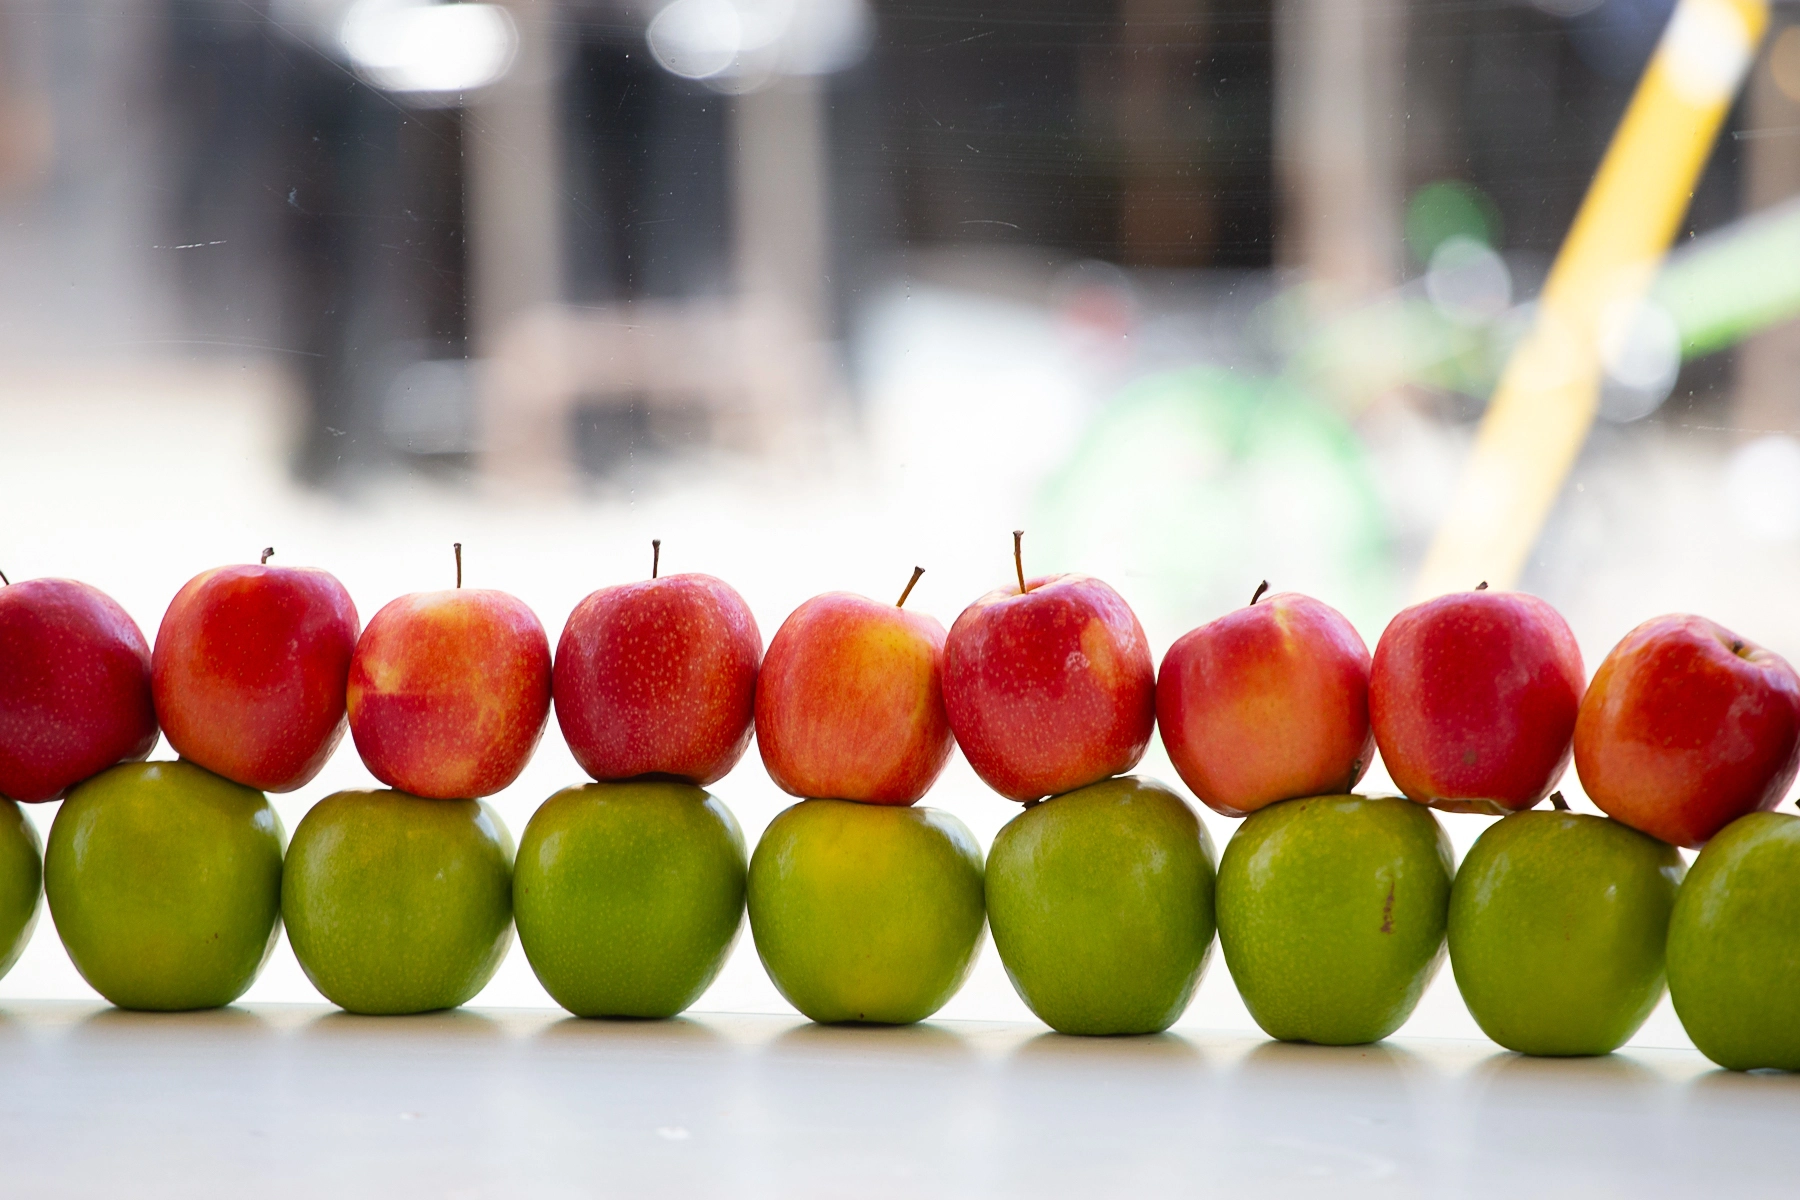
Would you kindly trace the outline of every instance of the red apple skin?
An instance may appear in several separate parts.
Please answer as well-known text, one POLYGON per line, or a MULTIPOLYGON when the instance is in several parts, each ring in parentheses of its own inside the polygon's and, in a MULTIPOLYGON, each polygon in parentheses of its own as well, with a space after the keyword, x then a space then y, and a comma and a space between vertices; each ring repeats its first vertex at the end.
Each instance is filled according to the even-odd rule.
POLYGON ((156 712, 171 746, 184 758, 236 782, 268 792, 294 791, 316 777, 345 733, 345 689, 360 622, 351 598, 336 577, 319 569, 238 565, 204 571, 181 588, 164 614, 152 654, 152 683, 156 712))
POLYGON ((944 769, 953 743, 944 708, 942 678, 945 632, 936 618, 839 591, 812 598, 791 613, 771 640, 756 687, 755 722, 758 746, 768 773, 782 790, 799 797, 841 799, 905 807, 921 798, 944 769))
POLYGON ((1372 658, 1363 640, 1347 619, 1330 606, 1298 593, 1277 593, 1187 633, 1171 646, 1161 664, 1156 690, 1159 734, 1180 776, 1199 799, 1221 814, 1238 818, 1284 799, 1350 792, 1369 767, 1375 750, 1367 703, 1372 658))
POLYGON ((150 649, 136 623, 115 601, 94 587, 73 580, 45 578, 0 587, 0 796, 31 803, 60 799, 67 788, 118 763, 144 760, 157 743, 158 727, 151 696, 150 649))
POLYGON ((458 589, 404 595, 378 610, 357 642, 347 681, 348 720, 354 743, 367 768, 382 782, 401 791, 430 799, 479 799, 496 793, 514 782, 529 761, 544 731, 551 703, 551 658, 546 632, 536 615, 520 600, 500 590, 458 589))
POLYGON ((740 594, 723 581, 705 574, 681 574, 599 589, 582 601, 568 618, 556 651, 553 687, 557 720, 579 766, 598 782, 650 777, 684 781, 703 787, 725 776, 746 752, 752 733, 756 687, 764 647, 755 619, 740 594))
POLYGON ((955 621, 946 644, 944 686, 946 708, 958 743, 977 774, 1000 794, 1021 803, 1067 792, 1130 770, 1142 758, 1154 726, 1157 700, 1153 660, 1142 628, 1124 599, 1109 584, 1085 575, 1067 574, 1030 579, 1023 594, 1016 586, 996 589, 970 605, 955 621))
POLYGON ((1479 590, 1445 595, 1401 611, 1383 632, 1373 656, 1369 698, 1372 727, 1379 751, 1396 785, 1412 800, 1451 810, 1501 813, 1531 808, 1549 794, 1567 769, 1575 720, 1583 689, 1584 671, 1578 646, 1564 619, 1546 602, 1529 594, 1479 590))
POLYGON ((1609 816, 1668 843, 1697 849, 1739 816, 1776 807, 1800 770, 1800 677, 1783 658, 1702 617, 1678 614, 1655 618, 1633 629, 1603 660, 1581 704, 1573 739, 1577 772, 1588 797, 1609 816))

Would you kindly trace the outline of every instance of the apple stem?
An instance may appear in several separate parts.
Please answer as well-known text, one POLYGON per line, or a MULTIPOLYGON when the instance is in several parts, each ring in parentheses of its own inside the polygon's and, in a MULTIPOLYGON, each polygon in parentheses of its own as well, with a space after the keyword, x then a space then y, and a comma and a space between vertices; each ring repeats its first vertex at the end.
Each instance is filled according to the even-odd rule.
POLYGON ((912 576, 895 604, 897 608, 903 607, 912 590, 926 570, 921 566, 915 566, 912 576))
POLYGON ((462 545, 459 541, 452 544, 456 567, 456 586, 459 590, 462 586, 462 545))
POLYGON ((1553 807, 1556 811, 1563 812, 1569 811, 1569 806, 1560 790, 1552 793, 1550 799, 1553 807))
POLYGON ((653 563, 652 576, 653 580, 658 577, 660 561, 660 547, 661 543, 660 539, 652 539, 653 555, 653 563))
POLYGON ((1020 593, 1024 594, 1027 590, 1022 565, 1022 544, 1023 530, 1013 530, 1015 567, 1018 579, 1020 593))
POLYGON ((274 547, 270 546, 262 549, 259 563, 264 566, 269 559, 275 552, 274 547))
POLYGON ((0 570, 0 585, 10 586, 10 581, 6 576, 4 572, 0 570))
POLYGON ((1475 591, 1483 591, 1488 590, 1489 586, 1488 581, 1483 580, 1476 586, 1475 591))
POLYGON ((1253 607, 1269 588, 1269 583, 1265 578, 1257 587, 1254 592, 1249 605, 1253 607))

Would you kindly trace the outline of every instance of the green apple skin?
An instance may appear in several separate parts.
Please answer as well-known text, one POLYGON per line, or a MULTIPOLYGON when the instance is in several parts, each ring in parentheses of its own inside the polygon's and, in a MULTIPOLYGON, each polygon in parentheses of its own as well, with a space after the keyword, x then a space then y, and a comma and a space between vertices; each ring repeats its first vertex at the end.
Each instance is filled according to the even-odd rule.
POLYGON ((1677 849, 1607 817, 1545 810, 1516 813, 1497 821, 1482 834, 1459 867, 1451 893, 1447 939, 1454 976, 1467 1007, 1485 1033, 1503 1047, 1524 1054, 1548 1056, 1604 1055, 1622 1045, 1643 1023, 1664 993, 1664 941, 1685 866, 1677 849))
POLYGON ((978 843, 962 821, 941 810, 813 798, 790 807, 771 822, 752 855, 747 880, 748 915, 756 947, 772 982, 795 1007, 815 1022, 913 1023, 933 1014, 961 987, 974 963, 985 924, 982 858, 978 843))
POLYGON ((1331 1045, 1363 1044, 1386 1038, 1403 1024, 1442 962, 1448 903, 1453 874, 1453 847, 1430 809, 1405 799, 1336 795, 1284 801, 1255 812, 1238 828, 1221 858, 1216 901, 1220 945, 1229 970, 1252 1017, 1271 1038, 1331 1045))
POLYGON ((666 1018, 689 1007, 715 978, 735 941, 743 918, 747 853, 742 831, 729 809, 714 795, 687 783, 642 781, 590 784, 561 790, 540 806, 522 833, 513 879, 514 916, 520 942, 538 978, 557 1003, 580 1017, 666 1018))
POLYGON ((1028 807, 998 833, 988 855, 985 883, 988 918, 997 951, 1018 994, 1038 1017, 1060 1033, 1086 1035, 1141 1034, 1166 1030, 1187 1008, 1207 965, 1214 937, 1215 854, 1209 835, 1193 809, 1175 793, 1154 780, 1118 776, 1028 807))
POLYGON ((354 789, 326 797, 309 810, 295 830, 282 887, 282 912, 296 957, 309 979, 328 1000, 351 1013, 406 1014, 454 1008, 468 1001, 488 982, 511 946, 513 841, 497 813, 485 801, 426 799, 395 791, 354 789))
POLYGON ((263 793, 186 762, 131 763, 114 767, 73 788, 54 819, 44 859, 44 888, 55 926, 78 972, 106 999, 120 1008, 160 1011, 207 1009, 232 1003, 255 981, 279 938, 284 834, 277 812, 263 793))
POLYGON ((1800 886, 1800 816, 1759 811, 1738 818, 1708 841, 1689 870, 1674 906, 1667 943, 1668 982, 1674 1008, 1697 1048, 1716 1064, 1734 1070, 1765 1068, 1800 1071, 1800 886))
POLYGON ((42 888, 42 846, 35 827, 15 800, 0 800, 0 978, 10 971, 29 942, 39 917, 42 888))

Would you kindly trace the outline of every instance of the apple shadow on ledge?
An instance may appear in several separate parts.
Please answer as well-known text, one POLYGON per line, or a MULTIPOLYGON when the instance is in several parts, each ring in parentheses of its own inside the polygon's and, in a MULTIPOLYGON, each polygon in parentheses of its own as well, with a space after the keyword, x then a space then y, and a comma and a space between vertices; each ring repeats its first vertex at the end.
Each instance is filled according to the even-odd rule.
POLYGON ((1800 1099, 1800 1074, 1771 1068, 1746 1071, 1713 1068, 1694 1077, 1686 1086, 1684 1100, 1714 1108, 1722 1102, 1734 1105, 1762 1105, 1772 1101, 1793 1102, 1800 1099))
POLYGON ((863 1058, 948 1066, 964 1065, 974 1057, 974 1051, 964 1035, 946 1026, 925 1022, 907 1025, 857 1024, 822 1024, 806 1021, 780 1033, 762 1048, 760 1058, 776 1064, 840 1065, 863 1058))
POLYGON ((415 1014, 369 1015, 333 1010, 304 1023, 294 1033, 295 1040, 341 1047, 367 1043, 379 1043, 385 1045, 452 1040, 463 1041, 496 1041, 504 1034, 501 1025, 490 1017, 474 1011, 459 1008, 415 1014))
POLYGON ((1205 1067, 1206 1059, 1200 1048, 1183 1036, 1172 1032, 1103 1036, 1069 1035, 1047 1030, 1024 1041, 1006 1057, 1005 1066, 1008 1071, 1035 1072, 1041 1069, 1065 1070, 1172 1069, 1187 1071, 1205 1067))
POLYGON ((614 1048, 648 1048, 705 1051, 726 1044, 726 1037, 703 1021, 680 1015, 668 1018, 582 1017, 570 1015, 548 1023, 530 1039, 531 1043, 560 1053, 585 1050, 602 1052, 614 1048))
POLYGON ((265 1017, 251 1010, 234 1006, 217 1008, 168 1012, 135 1010, 112 1007, 101 1008, 70 1027, 69 1036, 79 1042, 103 1043, 120 1038, 139 1038, 152 1028, 158 1038, 174 1037, 260 1039, 271 1033, 274 1027, 265 1017))

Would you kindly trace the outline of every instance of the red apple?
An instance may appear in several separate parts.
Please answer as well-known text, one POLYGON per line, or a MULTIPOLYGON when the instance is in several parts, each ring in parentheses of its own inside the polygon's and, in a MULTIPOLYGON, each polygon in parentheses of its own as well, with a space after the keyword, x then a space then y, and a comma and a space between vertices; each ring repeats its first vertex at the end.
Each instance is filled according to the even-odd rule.
POLYGON ((135 622, 114 600, 87 584, 65 579, 38 579, 0 587, 0 796, 29 803, 59 799, 67 788, 115 764, 145 759, 157 741, 158 727, 151 697, 149 647, 135 622))
POLYGON ((551 658, 546 632, 533 611, 518 598, 497 590, 461 588, 460 543, 456 589, 401 596, 378 611, 357 641, 347 683, 348 719, 354 743, 367 768, 384 784, 416 796, 435 799, 480 799, 504 789, 519 777, 542 736, 551 704, 551 658))
POLYGON ((1485 585, 1476 591, 1448 594, 1401 611, 1383 632, 1373 656, 1369 697, 1370 715, 1377 746, 1396 785, 1412 800, 1458 811, 1501 813, 1531 808, 1548 795, 1566 770, 1584 675, 1579 648, 1565 621, 1547 602, 1523 593, 1485 591, 1485 585))
POLYGON ((1155 722, 1155 675, 1147 640, 1132 610, 1115 590, 1098 579, 1073 573, 1025 580, 1014 546, 1019 585, 995 589, 969 606, 954 623, 945 646, 944 701, 959 746, 978 775, 1001 795, 1023 802, 1060 794, 1130 770, 1143 756, 1155 722))
POLYGON ((1648 620, 1626 635, 1602 662, 1581 704, 1574 732, 1575 765, 1587 796, 1609 816, 1666 842, 1697 849, 1727 824, 1750 812, 1775 808, 1800 770, 1800 678, 1784 659, 1699 616, 1671 615, 1648 620))
POLYGON ((772 639, 762 665, 754 703, 757 742, 768 773, 783 790, 800 797, 845 799, 885 805, 909 806, 925 794, 947 763, 953 740, 944 710, 942 680, 945 631, 936 618, 848 593, 832 592, 810 599, 789 615, 772 639))
POLYGON ((345 730, 345 688, 360 621, 350 597, 336 577, 319 569, 242 565, 207 570, 189 581, 172 600, 159 628, 151 662, 156 714, 172 747, 184 758, 246 786, 269 792, 295 791, 316 776, 338 744, 345 730))
POLYGON ((1157 717, 1162 740, 1179 774, 1200 800, 1223 815, 1239 817, 1284 799, 1352 791, 1373 759, 1374 743, 1368 715, 1369 651, 1354 627, 1335 609, 1298 593, 1277 593, 1195 629, 1176 641, 1164 657, 1157 681, 1157 717))
POLYGON ((558 643, 554 669, 555 712, 565 738, 580 767, 599 782, 650 776, 707 785, 726 775, 748 749, 763 642, 753 615, 739 593, 718 578, 703 574, 654 575, 650 580, 598 589, 581 602, 570 616, 558 643))

